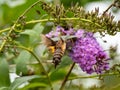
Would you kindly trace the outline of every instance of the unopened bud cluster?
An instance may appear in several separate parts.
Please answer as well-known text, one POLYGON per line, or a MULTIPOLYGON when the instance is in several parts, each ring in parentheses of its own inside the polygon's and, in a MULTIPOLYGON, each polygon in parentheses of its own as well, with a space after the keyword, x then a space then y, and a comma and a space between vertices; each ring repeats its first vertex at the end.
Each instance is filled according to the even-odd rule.
POLYGON ((100 9, 95 9, 95 11, 87 12, 81 7, 77 5, 76 5, 73 7, 72 7, 65 9, 63 5, 57 5, 59 6, 44 4, 42 5, 43 9, 44 10, 53 18, 55 18, 55 21, 52 21, 56 24, 54 25, 58 24, 56 25, 62 25, 63 23, 64 22, 64 26, 66 23, 66 27, 69 22, 72 26, 72 27, 76 27, 77 25, 78 29, 81 28, 91 32, 100 32, 102 34, 106 34, 106 33, 111 35, 115 35, 119 30, 120 32, 120 20, 118 21, 114 21, 114 16, 110 14, 112 13, 105 13, 100 15, 99 10, 100 9), (66 21, 65 18, 79 18, 74 20, 73 19, 71 20, 67 19, 66 21), (64 21, 62 19, 63 17, 64 19, 64 21))

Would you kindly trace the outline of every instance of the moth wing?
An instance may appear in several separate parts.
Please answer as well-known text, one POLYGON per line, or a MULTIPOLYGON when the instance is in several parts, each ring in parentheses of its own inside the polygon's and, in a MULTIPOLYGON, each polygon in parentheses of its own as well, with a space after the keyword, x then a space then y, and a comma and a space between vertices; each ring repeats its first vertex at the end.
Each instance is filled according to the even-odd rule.
POLYGON ((55 43, 56 45, 55 41, 54 41, 42 34, 41 37, 43 45, 44 44, 45 44, 50 52, 53 53, 55 52, 55 43))
POLYGON ((66 47, 66 43, 61 37, 60 39, 62 51, 64 51, 65 53, 66 47))
POLYGON ((66 44, 65 41, 62 45, 62 49, 64 52, 66 48, 66 44))
POLYGON ((49 38, 42 34, 41 37, 42 43, 46 45, 47 47, 52 46, 56 45, 55 44, 55 42, 49 38))

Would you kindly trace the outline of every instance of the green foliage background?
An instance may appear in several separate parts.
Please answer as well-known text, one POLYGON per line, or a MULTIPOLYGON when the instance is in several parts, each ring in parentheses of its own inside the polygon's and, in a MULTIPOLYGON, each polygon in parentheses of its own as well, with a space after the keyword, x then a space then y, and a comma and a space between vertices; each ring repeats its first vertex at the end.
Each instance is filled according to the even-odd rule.
MULTIPOLYGON (((51 64, 51 56, 46 50, 46 48, 41 42, 40 34, 44 34, 49 32, 56 25, 53 23, 58 23, 57 20, 58 19, 54 20, 54 19, 50 12, 39 6, 42 4, 39 4, 30 9, 30 11, 23 17, 19 20, 16 27, 15 28, 14 32, 11 33, 9 37, 8 38, 7 35, 8 31, 9 33, 10 28, 15 22, 20 15, 34 3, 38 1, 39 0, 1 0, 0 3, 0 45, 6 40, 2 37, 7 37, 7 38, 6 41, 5 45, 1 51, 0 56, 0 90, 54 90, 62 90, 62 89, 58 89, 63 86, 61 86, 63 81, 64 81, 69 70, 73 64, 72 60, 66 55, 62 58, 62 61, 60 65, 55 69, 54 70, 54 65, 51 64), (21 77, 16 78, 12 83, 9 74, 11 73, 16 73, 16 74, 21 77), (14 3, 16 2, 15 6, 12 6, 12 3, 14 3), (52 20, 50 22, 49 20, 52 16, 52 20), (44 18, 44 21, 36 21, 39 20, 43 20, 44 18), (21 87, 19 86, 24 85, 21 87), (25 83, 27 82, 28 84, 25 83)), ((92 90, 102 90, 102 89, 106 90, 112 88, 112 90, 116 90, 120 87, 119 84, 120 79, 116 76, 119 76, 118 72, 119 68, 119 64, 118 66, 117 71, 115 67, 114 73, 112 70, 112 73, 103 75, 104 84, 99 87, 94 86, 89 89, 92 90)), ((76 74, 75 72, 71 72, 71 73, 68 79, 69 82, 66 85, 63 90, 72 90, 74 89, 77 90, 84 90, 84 88, 81 84, 77 85, 72 83, 74 82, 71 81, 76 80, 78 83, 80 79, 81 80, 89 78, 96 78, 102 82, 99 78, 99 76, 97 75, 91 75, 85 76, 81 74, 76 74)), ((48 5, 52 4, 56 5, 60 3, 63 4, 66 9, 78 3, 78 6, 83 6, 90 2, 98 1, 102 1, 100 0, 49 0, 44 0, 44 2, 49 3, 48 5)), ((66 14, 68 18, 74 18, 74 13, 70 11, 66 14)), ((60 21, 60 25, 64 25, 64 21, 60 21)), ((77 22, 73 22, 75 26, 77 22)), ((77 66, 75 66, 75 69, 77 69, 77 66)), ((88 21, 82 20, 86 22, 88 21)), ((103 27, 106 29, 107 25, 106 27, 103 27)), ((86 27, 85 25, 83 28, 86 27)), ((97 25, 95 28, 96 29, 97 25)))

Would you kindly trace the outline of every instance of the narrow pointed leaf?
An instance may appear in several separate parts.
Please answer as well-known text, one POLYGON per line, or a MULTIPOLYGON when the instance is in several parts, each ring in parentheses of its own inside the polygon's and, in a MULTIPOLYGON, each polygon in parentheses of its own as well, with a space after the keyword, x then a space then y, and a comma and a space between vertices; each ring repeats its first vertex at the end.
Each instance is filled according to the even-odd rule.
POLYGON ((9 67, 7 62, 4 58, 0 56, 0 87, 4 87, 3 86, 5 87, 10 85, 9 71, 9 67))
POLYGON ((32 75, 34 76, 30 76, 20 77, 16 78, 14 82, 10 85, 9 90, 15 90, 21 85, 28 81, 32 80, 33 79, 40 78, 40 76, 36 75, 32 75))

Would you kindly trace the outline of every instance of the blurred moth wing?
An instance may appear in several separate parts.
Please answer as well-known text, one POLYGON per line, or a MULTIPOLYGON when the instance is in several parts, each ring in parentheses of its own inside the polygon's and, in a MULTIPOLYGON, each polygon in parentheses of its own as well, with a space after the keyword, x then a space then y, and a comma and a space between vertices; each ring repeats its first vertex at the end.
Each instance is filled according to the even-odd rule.
POLYGON ((41 36, 42 42, 43 44, 47 46, 48 50, 52 53, 56 52, 55 51, 55 46, 56 42, 46 36, 42 34, 41 36))

